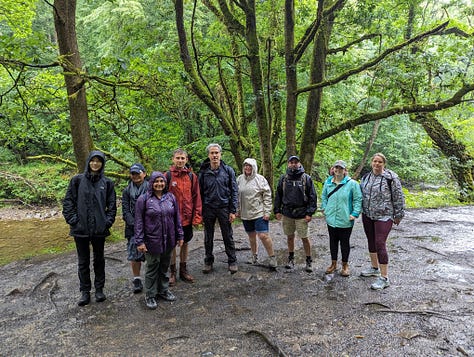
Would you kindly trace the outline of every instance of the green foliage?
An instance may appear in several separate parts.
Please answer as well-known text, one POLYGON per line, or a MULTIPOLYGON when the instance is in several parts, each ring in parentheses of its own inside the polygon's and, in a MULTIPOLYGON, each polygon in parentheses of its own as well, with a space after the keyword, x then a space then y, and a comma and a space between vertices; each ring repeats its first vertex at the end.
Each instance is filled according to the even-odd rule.
POLYGON ((404 189, 404 193, 406 202, 406 208, 435 208, 452 206, 456 206, 461 204, 458 199, 459 197, 454 186, 450 185, 448 186, 444 186, 437 189, 411 190, 404 189))
POLYGON ((20 1, 16 0, 2 0, 0 4, 0 36, 4 31, 11 34, 15 37, 27 37, 31 32, 31 24, 35 15, 35 8, 36 0, 24 0, 20 1))
POLYGON ((12 163, 2 163, 0 166, 0 199, 16 200, 25 204, 57 204, 63 199, 71 174, 63 165, 44 162, 33 162, 26 165, 19 165, 12 163))

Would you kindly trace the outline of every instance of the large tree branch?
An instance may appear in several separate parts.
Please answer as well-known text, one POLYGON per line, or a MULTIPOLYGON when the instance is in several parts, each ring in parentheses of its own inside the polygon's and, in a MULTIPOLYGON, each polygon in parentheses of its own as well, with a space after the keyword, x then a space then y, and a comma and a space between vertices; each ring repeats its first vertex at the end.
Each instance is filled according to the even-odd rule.
POLYGON ((223 21, 225 25, 230 32, 236 32, 243 36, 245 36, 245 26, 240 23, 231 12, 225 0, 218 0, 218 2, 222 15, 219 19, 223 21))
POLYGON ((317 83, 298 89, 296 92, 298 94, 325 87, 336 84, 348 78, 353 75, 360 73, 374 66, 380 62, 384 59, 389 55, 398 51, 412 44, 432 35, 436 34, 441 31, 444 30, 449 23, 449 21, 447 21, 442 24, 430 30, 420 34, 400 44, 390 48, 386 50, 378 56, 360 66, 356 68, 348 70, 348 71, 335 78, 317 83))
POLYGON ((400 106, 377 112, 364 114, 352 120, 347 121, 339 125, 321 133, 317 137, 317 141, 319 142, 343 131, 352 129, 360 125, 368 123, 376 120, 383 119, 396 115, 404 114, 423 113, 427 113, 445 109, 455 106, 463 102, 463 97, 474 90, 474 83, 466 84, 450 98, 446 100, 438 102, 426 104, 417 104, 400 106))
POLYGON ((7 59, 3 57, 0 57, 0 64, 7 66, 18 66, 22 68, 28 67, 33 68, 41 68, 39 69, 55 67, 61 66, 59 62, 54 62, 47 64, 32 64, 17 60, 7 59))
POLYGON ((372 38, 382 36, 379 34, 366 34, 359 38, 353 41, 352 41, 341 47, 330 49, 326 52, 329 54, 334 54, 340 52, 345 52, 351 47, 359 43, 372 38))
POLYGON ((295 55, 295 63, 297 63, 304 53, 311 42, 313 41, 314 37, 319 29, 322 21, 330 15, 337 11, 343 7, 346 0, 339 0, 335 2, 332 6, 325 10, 323 9, 325 0, 318 0, 318 7, 317 12, 316 19, 307 29, 305 33, 296 46, 294 51, 295 55))

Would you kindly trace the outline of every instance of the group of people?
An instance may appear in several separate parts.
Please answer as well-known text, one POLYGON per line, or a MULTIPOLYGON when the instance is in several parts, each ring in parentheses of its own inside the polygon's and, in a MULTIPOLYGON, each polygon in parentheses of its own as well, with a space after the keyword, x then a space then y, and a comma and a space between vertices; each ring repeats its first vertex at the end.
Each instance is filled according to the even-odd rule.
MULTIPOLYGON (((168 287, 175 285, 178 277, 185 282, 194 283, 194 278, 187 269, 188 245, 193 237, 193 226, 203 224, 205 255, 202 273, 213 273, 215 260, 213 252, 215 225, 218 221, 224 244, 228 269, 232 275, 238 271, 232 224, 237 216, 241 219, 250 243, 251 253, 247 263, 256 265, 263 263, 259 256, 257 237, 268 254, 267 266, 274 270, 278 265, 269 231, 269 221, 272 210, 272 191, 265 177, 259 174, 256 160, 248 157, 243 164, 243 173, 236 178, 234 170, 222 160, 222 147, 214 142, 206 147, 208 158, 202 163, 198 177, 189 166, 187 152, 182 149, 175 150, 172 159, 173 164, 166 173, 155 171, 148 178, 145 167, 139 162, 130 166, 130 180, 122 195, 122 208, 127 244, 127 258, 130 262, 134 294, 145 290, 145 301, 148 308, 156 310, 159 298, 169 301, 177 300, 168 287), (141 277, 141 264, 146 261, 145 282, 141 277), (179 255, 179 270, 176 262, 179 255)), ((338 252, 340 244, 342 257, 341 276, 349 276, 350 237, 355 220, 362 210, 362 220, 368 243, 371 267, 360 274, 365 277, 370 276, 378 277, 371 287, 378 290, 389 286, 386 241, 393 223, 399 224, 404 215, 404 199, 399 178, 393 171, 385 168, 387 158, 378 152, 371 160, 372 171, 361 178, 360 184, 348 176, 346 162, 337 160, 323 186, 321 207, 326 218, 332 262, 325 272, 332 275, 337 269, 338 252)), ((112 181, 104 176, 105 156, 101 151, 91 151, 84 172, 73 177, 70 182, 63 203, 63 214, 76 244, 80 293, 79 306, 90 304, 92 286, 90 274, 90 244, 93 252, 95 300, 101 302, 107 300, 104 293, 105 273, 104 244, 117 213, 115 189, 112 181)), ((317 209, 317 197, 312 179, 305 171, 298 156, 289 156, 286 171, 278 181, 273 204, 273 211, 287 238, 288 254, 286 269, 295 269, 295 237, 301 238, 305 255, 305 271, 313 272, 309 225, 317 209)))

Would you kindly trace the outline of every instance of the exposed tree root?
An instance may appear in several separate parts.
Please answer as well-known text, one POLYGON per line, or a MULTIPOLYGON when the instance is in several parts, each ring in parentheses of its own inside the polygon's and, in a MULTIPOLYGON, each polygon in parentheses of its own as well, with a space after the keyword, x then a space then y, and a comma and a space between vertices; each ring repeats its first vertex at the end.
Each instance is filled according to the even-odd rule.
POLYGON ((37 289, 44 284, 45 284, 46 281, 52 277, 58 275, 54 272, 50 272, 42 279, 41 280, 38 284, 36 284, 29 294, 30 295, 36 293, 37 289))
POLYGON ((395 313, 406 314, 417 314, 427 316, 432 316, 447 320, 452 322, 455 320, 453 320, 441 313, 435 311, 425 310, 402 310, 383 309, 379 309, 374 311, 381 312, 395 313))
POLYGON ((245 335, 256 334, 262 337, 265 342, 277 353, 279 357, 285 357, 288 355, 275 343, 264 333, 260 331, 256 330, 250 330, 246 332, 245 335))
POLYGON ((53 284, 48 293, 48 298, 51 304, 57 309, 57 306, 52 297, 52 296, 57 288, 58 287, 57 283, 57 279, 56 278, 53 282, 53 284))

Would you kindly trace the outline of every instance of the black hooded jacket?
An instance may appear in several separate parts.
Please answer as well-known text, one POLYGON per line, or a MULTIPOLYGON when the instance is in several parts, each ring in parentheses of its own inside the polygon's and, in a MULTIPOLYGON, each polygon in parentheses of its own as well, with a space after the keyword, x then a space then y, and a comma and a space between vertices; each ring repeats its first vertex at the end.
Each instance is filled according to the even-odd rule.
POLYGON ((306 216, 311 216, 317 211, 317 198, 313 182, 310 176, 306 174, 302 165, 298 169, 294 170, 288 168, 285 175, 282 175, 279 180, 275 194, 274 211, 275 214, 280 213, 288 217, 298 219, 304 218, 306 216))
POLYGON ((92 151, 89 155, 84 172, 73 177, 70 182, 63 203, 63 215, 66 221, 70 226, 70 235, 76 237, 105 237, 110 235, 109 228, 114 224, 117 209, 116 206, 116 194, 114 188, 114 183, 108 178, 104 176, 104 171, 106 159, 104 154, 99 151, 92 151), (98 174, 91 173, 89 163, 93 157, 98 157, 103 163, 101 170, 98 174))

